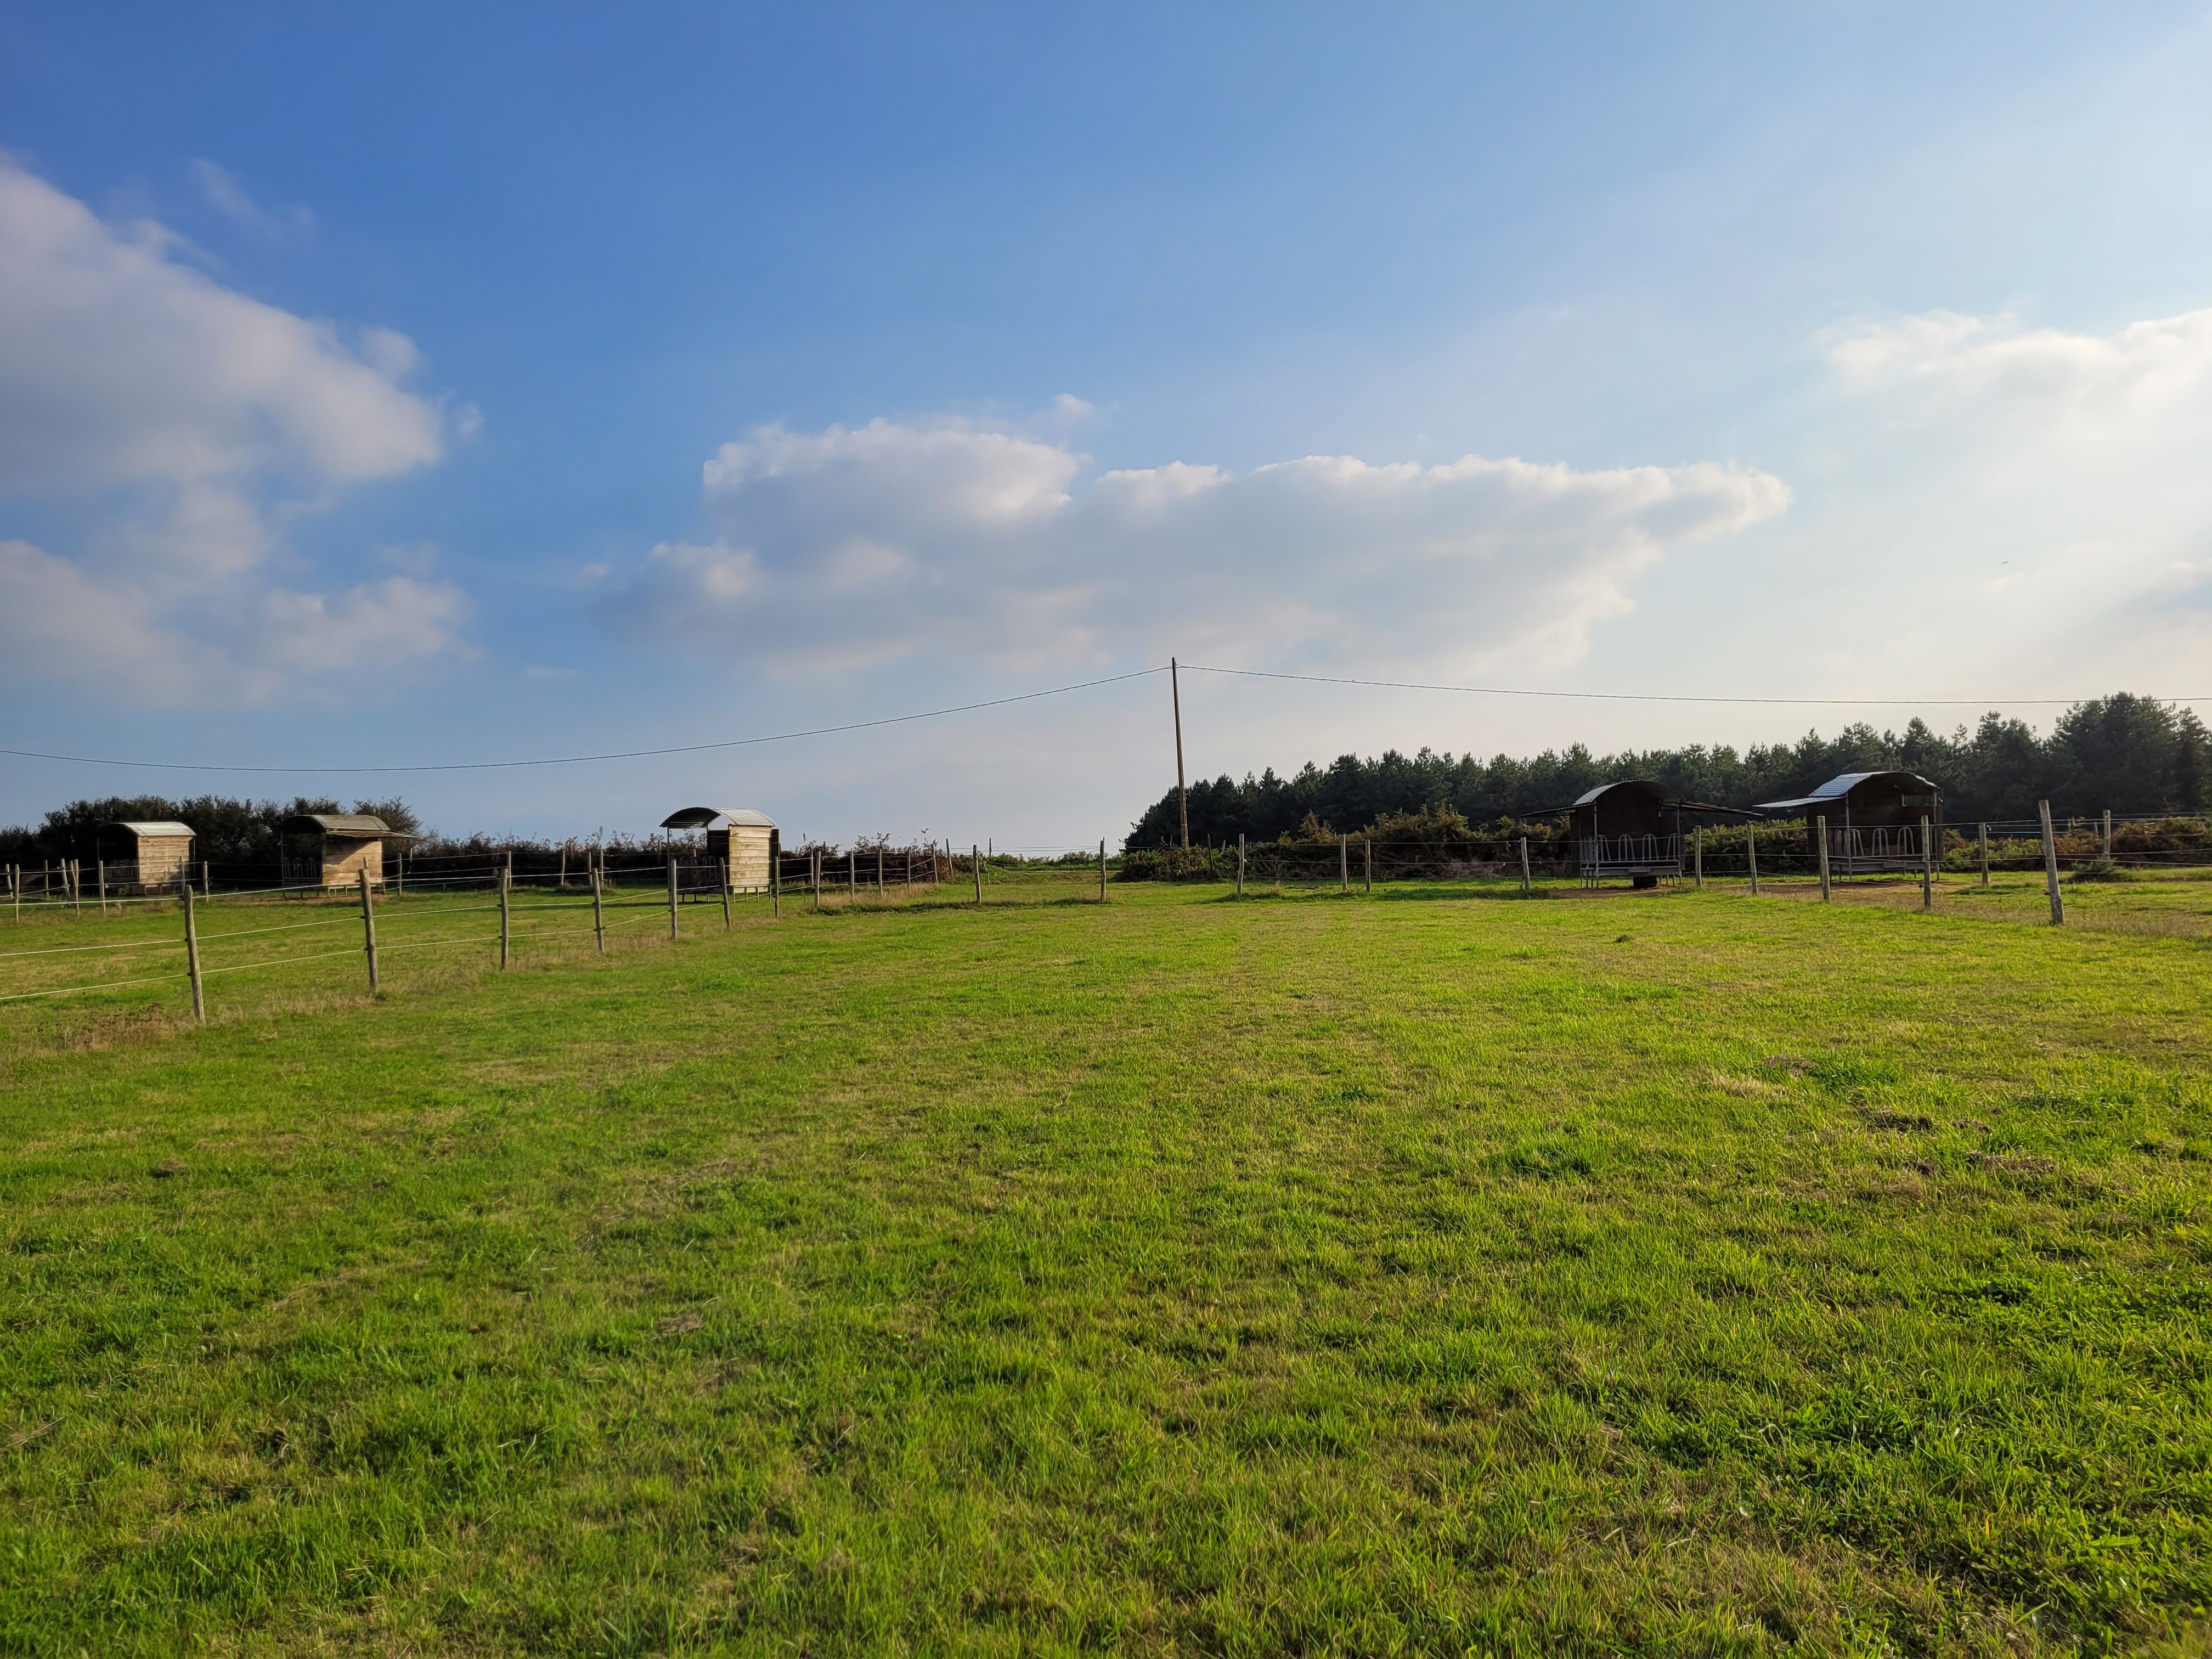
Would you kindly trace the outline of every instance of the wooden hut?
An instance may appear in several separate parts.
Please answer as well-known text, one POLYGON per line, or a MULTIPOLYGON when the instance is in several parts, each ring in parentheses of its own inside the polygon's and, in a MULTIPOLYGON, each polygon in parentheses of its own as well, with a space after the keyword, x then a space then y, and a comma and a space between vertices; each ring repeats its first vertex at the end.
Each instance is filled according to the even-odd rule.
POLYGON ((172 888, 188 878, 195 833, 187 824, 173 821, 120 821, 102 826, 100 838, 108 884, 113 888, 137 887, 143 891, 172 888), (104 856, 110 849, 127 856, 108 860, 104 856))
POLYGON ((1580 872, 1585 885, 1595 885, 1607 876, 1627 876, 1638 889, 1654 887, 1662 879, 1677 879, 1684 874, 1685 815, 1708 814, 1741 816, 1737 810, 1686 800, 1656 781, 1630 779, 1612 781, 1589 791, 1567 809, 1570 830, 1577 843, 1580 872))
POLYGON ((1771 817, 1803 817, 1809 836, 1820 817, 1826 818, 1831 870, 1838 874, 1920 871, 1923 856, 1921 821, 1929 820, 1931 850, 1940 858, 1943 821, 1938 786, 1913 772, 1898 770, 1841 774, 1805 797, 1761 804, 1758 810, 1771 817))
POLYGON ((362 871, 366 871, 373 888, 384 885, 382 852, 386 842, 414 840, 417 837, 392 830, 379 817, 361 814, 301 814, 284 820, 280 828, 282 844, 282 881, 284 885, 349 889, 358 887, 362 871))
POLYGON ((726 860, 731 885, 738 891, 765 891, 770 884, 773 860, 780 849, 779 828, 769 817, 754 809, 693 805, 679 810, 663 820, 660 827, 667 831, 707 829, 705 857, 718 867, 726 860))

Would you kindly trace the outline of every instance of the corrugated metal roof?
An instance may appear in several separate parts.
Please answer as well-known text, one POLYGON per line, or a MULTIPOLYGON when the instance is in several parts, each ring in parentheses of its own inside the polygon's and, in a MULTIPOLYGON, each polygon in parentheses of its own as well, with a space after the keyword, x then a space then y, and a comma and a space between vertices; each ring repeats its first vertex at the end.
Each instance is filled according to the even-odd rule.
POLYGON ((730 807, 692 806, 680 809, 662 821, 660 827, 666 829, 689 829, 706 826, 717 818, 723 818, 732 826, 775 829, 775 820, 756 809, 730 807))
POLYGON ((1808 796, 1759 804, 1758 810, 1764 811, 1782 811, 1827 803, 1843 798, 1859 784, 1872 779, 1901 779, 1918 785, 1929 793, 1937 793, 1937 785, 1918 775, 1899 770, 1851 772, 1832 778, 1808 796))
POLYGON ((1626 787, 1638 787, 1651 791, 1666 799, 1668 793, 1664 786, 1650 780, 1629 779, 1617 780, 1595 787, 1576 799, 1573 805, 1577 807, 1589 805, 1610 790, 1626 787))
POLYGON ((175 821, 118 821, 105 827, 129 831, 140 836, 177 837, 193 838, 197 833, 188 825, 175 821))
POLYGON ((378 817, 359 814, 300 814, 286 819, 282 827, 287 831, 313 830, 328 834, 353 836, 397 836, 399 832, 394 832, 378 817))

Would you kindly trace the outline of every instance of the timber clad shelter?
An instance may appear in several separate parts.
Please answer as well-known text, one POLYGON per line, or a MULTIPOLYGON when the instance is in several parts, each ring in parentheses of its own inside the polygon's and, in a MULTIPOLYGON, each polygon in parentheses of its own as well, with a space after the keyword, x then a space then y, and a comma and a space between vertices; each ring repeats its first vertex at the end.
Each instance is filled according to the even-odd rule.
POLYGON ((1802 817, 1810 835, 1820 817, 1826 818, 1831 868, 1842 875, 1881 871, 1919 871, 1925 851, 1939 857, 1943 822, 1940 791, 1934 782, 1906 770, 1840 774, 1807 797, 1761 804, 1757 810, 1773 818, 1802 817), (1923 848, 1920 825, 1924 817, 1930 823, 1929 847, 1923 848))
POLYGON ((288 886, 357 887, 364 869, 373 887, 384 885, 382 848, 386 841, 411 841, 419 837, 391 830, 380 818, 362 814, 302 814, 284 820, 280 828, 282 842, 282 883, 288 886))
POLYGON ((158 887, 173 887, 187 878, 195 833, 187 824, 173 821, 121 821, 102 826, 102 840, 117 835, 129 839, 130 859, 107 866, 107 880, 115 887, 135 885, 149 891, 158 887))
POLYGON ((773 860, 780 849, 779 829, 771 818, 755 809, 707 806, 694 806, 678 810, 662 821, 661 829, 673 830, 707 828, 706 857, 717 865, 726 862, 730 886, 737 891, 766 891, 770 884, 773 860))
POLYGON ((1585 884, 1593 885, 1607 876, 1628 876, 1638 887, 1655 887, 1660 879, 1682 877, 1684 855, 1683 815, 1686 812, 1735 814, 1737 810, 1683 800, 1656 781, 1619 780, 1589 790, 1567 809, 1570 831, 1577 844, 1580 872, 1585 884))

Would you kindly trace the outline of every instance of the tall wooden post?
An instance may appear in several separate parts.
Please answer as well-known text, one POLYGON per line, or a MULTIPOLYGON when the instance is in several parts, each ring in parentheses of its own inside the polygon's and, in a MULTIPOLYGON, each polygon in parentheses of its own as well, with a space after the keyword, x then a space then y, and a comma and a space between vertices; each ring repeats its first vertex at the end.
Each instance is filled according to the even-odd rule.
POLYGON ((772 841, 770 857, 770 888, 772 918, 780 919, 781 866, 782 855, 780 839, 772 841))
POLYGON ((1371 838, 1364 839, 1364 893, 1371 896, 1373 872, 1373 850, 1371 838))
POLYGON ((594 864, 589 867, 596 948, 599 954, 605 955, 605 939, 603 903, 603 868, 594 864))
POLYGON ((1348 834, 1340 836, 1340 893, 1348 895, 1349 887, 1348 876, 1348 834))
POLYGON ((1930 819, 1924 815, 1921 820, 1923 861, 1923 911, 1932 910, 1932 872, 1934 859, 1934 849, 1930 819))
POLYGON ((1817 859, 1820 892, 1824 902, 1831 899, 1830 859, 1826 817, 1820 816, 1815 818, 1815 835, 1817 844, 1817 859))
POLYGON ((1246 835, 1241 831, 1238 841, 1236 879, 1236 896, 1241 899, 1244 892, 1247 848, 1246 835))
POLYGON ((720 894, 726 931, 729 931, 732 926, 731 874, 729 860, 725 859, 719 861, 720 894))
POLYGON ((883 902, 885 896, 885 868, 886 848, 880 842, 877 849, 876 868, 875 876, 876 895, 879 903, 883 902))
POLYGON ((395 892, 400 896, 404 896, 404 886, 405 855, 404 852, 395 853, 395 892))
POLYGON ((821 908, 821 873, 822 854, 818 848, 811 854, 810 867, 813 907, 817 912, 821 908))
POLYGON ((971 865, 973 868, 975 902, 980 906, 983 898, 982 866, 979 848, 971 844, 971 865))
POLYGON ((364 866, 358 872, 369 988, 373 997, 377 994, 380 988, 376 934, 369 875, 364 866))
POLYGON ((1532 890, 1532 878, 1528 838, 1524 836, 1519 838, 1519 855, 1523 896, 1528 896, 1532 890))
POLYGON ((1747 821, 1746 826, 1747 866, 1749 872, 1750 891, 1753 896, 1757 896, 1759 890, 1756 860, 1756 842, 1755 825, 1747 821))
POLYGON ((2112 811, 2108 808, 2102 812, 2102 854, 2108 860, 2112 860, 2113 850, 2113 836, 2112 816, 2112 811))
POLYGON ((107 913, 107 897, 104 860, 96 860, 96 878, 97 892, 100 912, 103 919, 107 913))
POLYGON ((2063 903, 2051 811, 2047 799, 2038 802, 2047 882, 2047 889, 2051 925, 2063 925, 2063 903))
POLYGON ((202 895, 204 898, 211 897, 211 861, 203 860, 203 880, 202 895))
POLYGON ((204 993, 193 902, 191 890, 188 884, 184 892, 184 923, 188 971, 195 1020, 204 1024, 205 1017, 204 993))
POLYGON ((1099 899, 1102 903, 1107 902, 1107 861, 1105 840, 1102 838, 1099 844, 1099 899))
POLYGON ((1183 747, 1180 724, 1179 673, 1177 661, 1171 657, 1171 695, 1173 699, 1177 769, 1177 789, 1182 848, 1188 850, 1190 845, 1184 775, 1183 747))
POLYGON ((1694 879, 1696 888, 1701 891, 1703 884, 1702 854, 1703 848, 1703 825, 1695 826, 1693 833, 1694 859, 1694 879))
POLYGON ((568 859, 568 844, 564 842, 561 851, 557 884, 558 890, 566 892, 566 872, 568 859))
POLYGON ((500 910, 500 966, 503 971, 509 966, 511 947, 511 927, 510 899, 511 875, 503 866, 499 872, 498 886, 500 910))
POLYGON ((1980 885, 1985 889, 1990 885, 1989 827, 1985 822, 1978 825, 1978 836, 1980 872, 1980 885))
POLYGON ((667 854, 666 869, 666 893, 669 915, 670 936, 672 943, 678 938, 678 896, 677 860, 672 846, 667 854))

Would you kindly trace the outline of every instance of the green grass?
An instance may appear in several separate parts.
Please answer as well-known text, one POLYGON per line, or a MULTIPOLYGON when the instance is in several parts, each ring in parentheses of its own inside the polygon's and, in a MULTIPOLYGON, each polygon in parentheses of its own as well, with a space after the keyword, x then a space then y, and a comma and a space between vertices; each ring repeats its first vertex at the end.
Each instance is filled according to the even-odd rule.
MULTIPOLYGON (((2212 1583, 2212 1027, 2211 884, 2162 880, 2080 890, 2079 927, 2039 927, 2039 885, 2008 877, 1986 899, 1954 877, 1931 917, 1911 890, 1583 896, 1461 887, 1232 902, 1215 889, 1005 885, 981 913, 950 900, 817 915, 687 908, 679 945, 644 899, 601 960, 571 910, 543 913, 504 976, 474 947, 389 955, 382 1000, 363 995, 357 957, 210 979, 213 1024, 191 1029, 173 984, 0 1009, 0 1650, 25 1653, 1788 1652, 2200 1651, 2212 1583)), ((0 949, 165 936, 174 915, 0 924, 0 949)), ((384 912, 388 939, 477 926, 413 896, 384 912)), ((344 927, 230 940, 230 952, 344 951, 344 927)), ((207 931, 325 919, 313 906, 216 906, 207 931)), ((59 956, 0 960, 1 991, 69 982, 59 956)))

